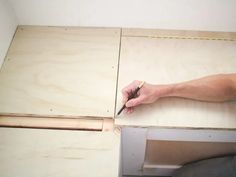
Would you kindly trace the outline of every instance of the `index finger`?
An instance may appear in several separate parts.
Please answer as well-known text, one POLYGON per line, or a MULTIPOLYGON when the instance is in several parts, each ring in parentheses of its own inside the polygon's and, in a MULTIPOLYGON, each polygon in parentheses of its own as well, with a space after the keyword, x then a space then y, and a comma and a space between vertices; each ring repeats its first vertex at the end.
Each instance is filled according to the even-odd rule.
POLYGON ((127 102, 129 96, 137 87, 139 83, 139 81, 134 81, 122 89, 123 101, 124 103, 127 102))

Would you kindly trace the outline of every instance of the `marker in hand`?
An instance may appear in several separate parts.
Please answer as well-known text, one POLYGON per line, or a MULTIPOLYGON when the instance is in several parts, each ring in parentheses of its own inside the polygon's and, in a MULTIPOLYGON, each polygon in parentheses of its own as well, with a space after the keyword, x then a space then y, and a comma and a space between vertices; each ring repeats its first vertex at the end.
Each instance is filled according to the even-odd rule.
MULTIPOLYGON (((127 100, 128 102, 131 98, 132 99, 136 97, 138 92, 144 84, 146 82, 142 81, 140 85, 133 91, 135 92, 130 92, 132 93, 128 96, 128 100, 127 100)), ((125 103, 119 111, 117 115, 118 115, 126 108, 126 104, 125 103)))

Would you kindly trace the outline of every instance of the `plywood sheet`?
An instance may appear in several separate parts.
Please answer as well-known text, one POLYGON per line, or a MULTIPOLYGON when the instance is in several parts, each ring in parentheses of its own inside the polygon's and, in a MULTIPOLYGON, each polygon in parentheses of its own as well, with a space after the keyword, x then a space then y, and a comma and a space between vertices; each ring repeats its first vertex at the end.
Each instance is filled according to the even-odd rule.
POLYGON ((109 132, 99 132, 55 130, 24 129, 5 128, 0 128, 0 160, 1 164, 0 169, 0 176, 7 177, 23 177, 27 176, 34 177, 65 177, 63 176, 72 177, 117 177, 119 176, 120 138, 119 133, 109 132))
POLYGON ((20 26, 17 31, 0 73, 0 114, 33 114, 45 116, 83 116, 106 117, 113 117, 114 113, 118 60, 120 36, 120 29, 114 28, 104 28, 54 27, 42 27, 20 26))
POLYGON ((173 141, 156 141, 148 140, 147 143, 145 162, 146 164, 159 165, 183 165, 187 163, 199 160, 227 155, 234 154, 236 154, 236 143, 208 142, 195 142, 173 141))
MULTIPOLYGON (((236 41, 186 39, 175 39, 142 37, 126 36, 122 36, 118 86, 118 94, 116 112, 122 105, 122 96, 121 92, 122 88, 134 80, 143 80, 150 83, 157 84, 166 84, 186 81, 209 75, 223 73, 236 73, 236 41)), ((115 123, 122 126, 166 127, 197 128, 211 128, 236 129, 236 102, 218 103, 211 103, 175 98, 166 98, 158 100, 155 104, 146 105, 135 108, 135 112, 130 115, 123 114, 117 117, 115 123)))

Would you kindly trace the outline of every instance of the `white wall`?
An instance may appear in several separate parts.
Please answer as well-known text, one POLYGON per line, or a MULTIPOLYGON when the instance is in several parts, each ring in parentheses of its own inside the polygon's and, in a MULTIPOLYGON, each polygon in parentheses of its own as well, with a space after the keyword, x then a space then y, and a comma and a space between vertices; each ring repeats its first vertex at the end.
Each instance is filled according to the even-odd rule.
POLYGON ((171 29, 207 30, 218 31, 236 31, 236 0, 9 0, 14 8, 20 24, 31 25, 53 25, 58 26, 62 25, 77 26, 105 26, 128 27, 154 28, 171 29))
POLYGON ((218 31, 232 31, 236 32, 236 0, 0 0, 0 67, 3 61, 17 25, 16 16, 20 25, 28 25, 74 26, 97 26, 130 27, 150 28, 171 29, 203 30, 218 31))
POLYGON ((16 26, 17 28, 17 23, 14 12, 10 5, 9 6, 9 2, 5 0, 0 0, 0 68, 2 64, 8 49, 11 42, 13 36, 15 32, 16 26))

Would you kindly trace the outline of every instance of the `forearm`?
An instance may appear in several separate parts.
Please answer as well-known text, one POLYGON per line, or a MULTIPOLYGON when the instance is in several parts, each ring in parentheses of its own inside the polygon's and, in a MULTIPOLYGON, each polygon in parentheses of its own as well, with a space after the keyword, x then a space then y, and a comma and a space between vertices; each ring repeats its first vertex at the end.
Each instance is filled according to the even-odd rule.
POLYGON ((220 102, 232 100, 236 100, 236 74, 222 74, 218 75, 214 75, 186 82, 175 84, 173 84, 162 86, 162 89, 160 97, 179 97, 186 98, 203 101, 216 102, 220 102))

